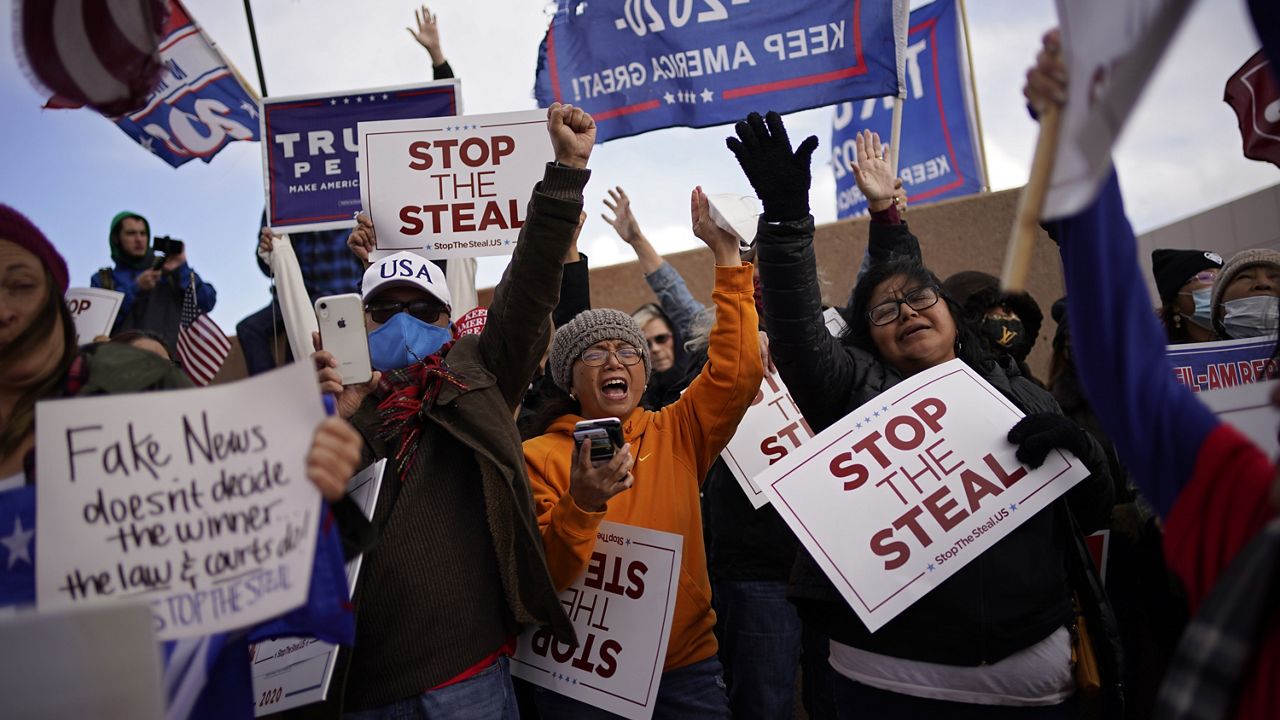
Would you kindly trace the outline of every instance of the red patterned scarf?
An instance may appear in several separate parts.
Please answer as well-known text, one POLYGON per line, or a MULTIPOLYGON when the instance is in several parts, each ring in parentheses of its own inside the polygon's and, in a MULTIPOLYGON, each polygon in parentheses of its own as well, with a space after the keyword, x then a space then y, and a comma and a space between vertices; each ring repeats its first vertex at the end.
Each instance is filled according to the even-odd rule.
POLYGON ((397 472, 401 480, 405 480, 410 461, 417 452, 423 424, 420 416, 433 405, 446 382, 463 391, 469 389, 460 377, 449 368, 443 359, 455 342, 451 341, 434 354, 405 368, 384 372, 378 391, 386 396, 377 406, 382 422, 378 436, 385 441, 399 439, 399 447, 394 458, 397 464, 397 472))

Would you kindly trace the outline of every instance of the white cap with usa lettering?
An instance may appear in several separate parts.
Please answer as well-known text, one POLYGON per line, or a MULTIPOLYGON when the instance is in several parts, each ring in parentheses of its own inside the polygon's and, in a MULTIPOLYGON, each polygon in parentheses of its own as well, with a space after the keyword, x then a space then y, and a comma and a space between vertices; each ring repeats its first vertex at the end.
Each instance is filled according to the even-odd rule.
POLYGON ((401 251, 382 258, 376 261, 365 271, 362 282, 362 297, 366 303, 379 292, 394 287, 414 287, 422 289, 442 302, 451 310, 452 302, 444 271, 432 262, 415 253, 408 251, 401 251))

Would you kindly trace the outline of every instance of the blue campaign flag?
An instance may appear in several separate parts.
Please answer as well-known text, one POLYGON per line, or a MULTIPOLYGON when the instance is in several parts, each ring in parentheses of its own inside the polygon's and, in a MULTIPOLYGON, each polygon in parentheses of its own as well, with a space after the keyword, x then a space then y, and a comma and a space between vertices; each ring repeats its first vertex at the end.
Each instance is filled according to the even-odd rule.
POLYGON ((207 163, 230 141, 258 141, 258 108, 256 99, 244 88, 225 60, 186 13, 180 3, 174 2, 159 51, 164 70, 158 87, 141 110, 113 119, 122 130, 149 151, 176 168, 197 157, 207 163))
POLYGON ((353 214, 362 208, 357 161, 359 122, 459 115, 461 111, 460 80, 452 79, 422 84, 339 93, 269 98, 262 102, 261 128, 264 176, 267 193, 267 223, 271 228, 288 232, 312 231, 354 227, 353 214))
POLYGON ((534 94, 542 107, 558 102, 569 103, 591 112, 597 124, 597 140, 604 141, 673 126, 703 127, 739 121, 752 111, 785 113, 854 99, 892 95, 900 91, 894 29, 895 6, 901 18, 908 4, 903 0, 811 0, 801 3, 754 0, 561 0, 540 49, 534 94))
POLYGON ((1273 335, 1264 337, 1169 346, 1168 357, 1176 380, 1196 392, 1207 391, 1270 380, 1280 376, 1276 363, 1271 358, 1276 345, 1276 339, 1273 335))
POLYGON ((7 607, 32 605, 35 601, 34 561, 35 557, 35 488, 31 484, 23 487, 0 492, 0 608, 7 607))
MULTIPOLYGON (((955 0, 937 0, 911 13, 905 60, 906 97, 903 103, 899 165, 899 172, 909 203, 918 204, 980 192, 984 184, 976 135, 971 118, 965 73, 967 67, 955 0)), ((856 161, 855 135, 866 128, 878 133, 884 143, 890 142, 892 99, 841 104, 834 116, 831 147, 837 197, 837 215, 840 219, 866 213, 867 201, 858 189, 850 166, 856 161)))

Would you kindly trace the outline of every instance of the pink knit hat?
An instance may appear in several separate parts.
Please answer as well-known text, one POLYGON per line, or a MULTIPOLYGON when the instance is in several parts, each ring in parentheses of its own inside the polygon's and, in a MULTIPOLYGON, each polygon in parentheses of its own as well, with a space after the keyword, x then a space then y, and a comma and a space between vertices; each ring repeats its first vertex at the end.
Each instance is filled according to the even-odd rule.
POLYGON ((67 266, 64 259, 43 233, 26 217, 8 205, 0 204, 0 239, 10 241, 35 255, 51 274, 55 283, 59 289, 59 294, 64 296, 69 284, 69 276, 67 266))

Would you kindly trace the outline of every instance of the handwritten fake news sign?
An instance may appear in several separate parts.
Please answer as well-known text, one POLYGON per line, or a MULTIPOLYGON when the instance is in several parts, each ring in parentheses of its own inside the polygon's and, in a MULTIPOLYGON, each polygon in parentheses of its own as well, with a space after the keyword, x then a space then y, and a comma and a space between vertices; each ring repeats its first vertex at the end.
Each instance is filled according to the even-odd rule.
POLYGON ((954 360, 918 374, 892 388, 822 432, 755 479, 786 522, 868 628, 876 631, 1089 474, 1081 462, 1071 454, 1055 450, 1036 471, 1020 465, 1006 435, 1023 413, 960 361, 954 360))
POLYGON ((544 165, 555 156, 546 129, 546 111, 536 110, 514 113, 358 123, 361 152, 360 183, 362 203, 375 225, 378 251, 418 250, 431 259, 511 254, 526 217, 526 205, 535 184, 542 179, 544 165))
POLYGON ((37 407, 38 527, 36 592, 38 609, 44 612, 130 601, 149 601, 158 638, 165 640, 230 630, 260 622, 298 607, 306 600, 317 535, 320 495, 305 475, 305 461, 314 428, 325 416, 314 374, 305 364, 296 364, 240 382, 208 388, 40 402, 37 407))
POLYGON ((559 596, 575 627, 579 644, 576 648, 560 643, 546 630, 534 629, 522 634, 511 667, 512 674, 535 684, 631 720, 647 720, 653 715, 672 623, 681 564, 682 539, 679 535, 605 521, 600 524, 586 572, 559 596))

